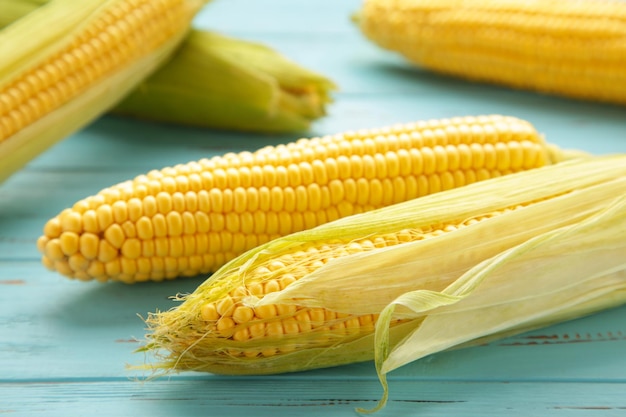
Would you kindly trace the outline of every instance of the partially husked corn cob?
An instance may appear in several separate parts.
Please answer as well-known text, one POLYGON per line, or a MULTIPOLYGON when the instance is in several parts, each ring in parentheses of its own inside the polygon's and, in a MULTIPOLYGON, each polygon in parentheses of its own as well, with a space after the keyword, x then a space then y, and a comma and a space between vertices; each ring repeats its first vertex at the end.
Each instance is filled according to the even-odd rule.
POLYGON ((316 226, 332 220, 497 176, 543 166, 563 157, 525 120, 495 115, 425 121, 379 129, 359 131, 297 141, 289 144, 263 148, 255 152, 233 153, 154 171, 108 188, 75 204, 47 222, 38 244, 46 266, 67 276, 80 279, 115 280, 130 282, 189 276, 215 271, 227 261, 252 248, 277 237, 316 226))
POLYGON ((626 155, 578 159, 483 181, 338 220, 260 245, 223 266, 173 309, 148 316, 149 337, 142 351, 154 351, 157 359, 145 368, 172 371, 194 370, 225 374, 267 374, 297 371, 376 359, 377 370, 386 390, 385 374, 397 367, 437 351, 489 337, 522 331, 626 303, 626 155))
MULTIPOLYGON (((259 43, 225 36, 196 27, 191 29, 172 57, 111 109, 112 113, 136 118, 230 130, 264 132, 291 132, 308 130, 313 121, 325 115, 327 105, 332 101, 329 93, 337 87, 331 80, 292 61, 272 48, 259 43)), ((15 21, 49 1, 43 0, 0 0, 0 28, 5 24, 15 21)))
MULTIPOLYGON (((461 221, 444 224, 435 224, 417 228, 409 227, 391 232, 373 232, 365 237, 309 242, 279 253, 270 260, 256 263, 256 267, 242 271, 233 271, 233 275, 243 273, 243 283, 227 290, 220 285, 230 283, 226 281, 219 282, 205 295, 209 301, 201 306, 200 319, 209 324, 206 328, 210 335, 217 338, 215 347, 216 353, 225 348, 222 354, 237 357, 267 357, 288 353, 296 349, 297 345, 290 342, 290 335, 309 335, 306 345, 311 348, 324 347, 347 336, 356 337, 372 333, 378 313, 353 315, 326 309, 321 306, 309 307, 293 304, 267 304, 256 307, 247 306, 245 301, 251 297, 260 299, 272 293, 286 289, 289 285, 314 272, 330 262, 351 255, 387 248, 440 236, 523 207, 519 205, 488 212, 461 221), (257 346, 255 339, 266 337, 277 340, 275 346, 265 346, 264 340, 257 346), (234 345, 226 349, 230 342, 245 342, 249 340, 249 344, 234 345)), ((430 289, 442 290, 450 282, 441 278, 437 283, 431 283, 430 289)), ((350 293, 344 293, 347 300, 351 298, 350 293)))
POLYGON ((65 0, 53 0, 30 13, 0 32, 0 54, 3 60, 0 70, 0 182, 6 178, 37 154, 106 111, 169 57, 171 53, 184 37, 194 15, 205 2, 201 0, 168 0, 158 1, 136 0, 88 0, 77 2, 65 0))
POLYGON ((358 16, 358 24, 365 35, 381 47, 398 52, 417 65, 439 72, 469 79, 577 98, 626 104, 626 3, 619 0, 534 0, 528 1, 506 0, 366 0, 358 16))

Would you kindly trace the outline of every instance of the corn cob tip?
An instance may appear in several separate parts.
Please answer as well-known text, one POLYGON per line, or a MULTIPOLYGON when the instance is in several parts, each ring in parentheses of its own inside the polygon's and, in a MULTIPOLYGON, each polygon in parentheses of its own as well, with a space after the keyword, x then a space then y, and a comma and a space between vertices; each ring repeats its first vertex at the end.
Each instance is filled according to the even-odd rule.
POLYGON ((548 144, 549 159, 555 163, 565 161, 573 159, 584 158, 589 158, 593 156, 591 153, 578 149, 562 148, 554 144, 548 144))

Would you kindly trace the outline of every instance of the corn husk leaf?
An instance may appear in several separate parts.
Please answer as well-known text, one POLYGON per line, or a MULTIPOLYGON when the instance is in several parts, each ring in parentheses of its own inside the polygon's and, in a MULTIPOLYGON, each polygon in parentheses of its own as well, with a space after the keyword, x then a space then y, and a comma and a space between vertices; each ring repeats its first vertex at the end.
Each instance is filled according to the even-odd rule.
MULTIPOLYGON (((271 241, 244 254, 225 265, 191 294, 180 298, 185 301, 173 310, 151 316, 148 320, 151 332, 144 350, 156 350, 162 362, 150 365, 156 369, 192 370, 231 374, 258 374, 296 371, 374 359, 384 390, 383 399, 376 410, 383 406, 387 397, 386 373, 432 353, 492 337, 500 337, 626 303, 626 155, 575 160, 488 180, 339 220, 271 241), (283 341, 298 347, 294 352, 270 357, 240 358, 219 354, 238 343, 207 333, 200 317, 200 308, 208 301, 219 299, 245 281, 247 274, 282 254, 315 242, 326 242, 335 239, 351 242, 377 234, 433 225, 456 223, 517 204, 521 207, 439 236, 336 258, 283 289, 260 297, 248 296, 244 302, 253 307, 268 304, 291 304, 314 307, 355 315, 380 314, 374 333, 354 338, 333 339, 327 347, 308 348, 306 335, 291 335, 283 341)), ((260 338, 246 341, 252 347, 261 349, 273 346, 281 340, 260 338)))
POLYGON ((295 63, 276 51, 262 44, 234 38, 205 30, 193 29, 172 60, 144 82, 114 109, 115 113, 145 119, 237 131, 278 132, 306 131, 313 121, 325 115, 327 104, 331 102, 330 92, 336 88, 332 81, 295 63))
POLYGON ((399 367, 433 353, 464 344, 480 338, 503 336, 556 323, 626 303, 626 197, 617 197, 606 209, 578 223, 544 233, 478 264, 439 294, 422 290, 407 292, 396 299, 384 309, 377 324, 376 337, 376 367, 384 388, 384 396, 377 409, 384 406, 388 393, 386 374, 399 367), (400 343, 390 344, 388 337, 389 324, 395 316, 414 319, 423 318, 419 327, 411 332, 400 343))
POLYGON ((1 29, 16 21, 34 10, 40 6, 49 2, 49 0, 0 0, 0 7, 2 11, 0 14, 0 29, 1 29))
POLYGON ((48 57, 80 29, 88 25, 92 16, 104 6, 102 1, 87 0, 78 4, 70 0, 56 0, 50 2, 9 26, 0 32, 0 53, 4 60, 0 68, 0 86, 4 86, 22 71, 35 63, 43 60, 48 57), (46 25, 46 36, 40 36, 43 26, 46 25))

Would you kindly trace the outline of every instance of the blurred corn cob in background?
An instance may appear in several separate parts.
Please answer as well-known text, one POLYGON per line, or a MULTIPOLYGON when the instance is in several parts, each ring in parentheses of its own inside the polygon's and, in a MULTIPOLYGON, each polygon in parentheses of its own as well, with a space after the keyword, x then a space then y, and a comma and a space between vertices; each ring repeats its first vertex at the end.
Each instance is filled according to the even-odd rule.
POLYGON ((626 2, 618 0, 442 0, 365 0, 362 8, 356 17, 360 29, 370 40, 382 47, 399 53, 415 64, 434 71, 469 79, 576 98, 626 104, 626 2))
POLYGON ((308 130, 312 122, 326 114, 326 106, 331 102, 331 92, 336 89, 335 84, 324 76, 304 68, 272 49, 262 44, 229 37, 205 30, 193 29, 172 59, 143 83, 113 109, 114 113, 146 119, 237 131, 266 132, 300 132, 308 130))
POLYGON ((279 236, 309 228, 339 218, 497 176, 544 166, 563 159, 568 155, 546 142, 530 123, 516 118, 494 115, 424 121, 385 128, 341 133, 320 138, 304 139, 289 144, 263 148, 253 153, 230 154, 157 170, 105 189, 76 203, 48 221, 38 242, 44 265, 69 277, 88 280, 132 282, 189 276, 212 272, 237 255, 279 236))
MULTIPOLYGON (((182 42, 173 57, 156 72, 145 80, 113 108, 112 112, 144 119, 194 125, 203 127, 256 132, 294 132, 307 130, 314 120, 325 115, 327 105, 331 100, 330 94, 336 87, 332 81, 293 62, 273 49, 258 43, 224 36, 206 30, 192 29, 182 42)), ((8 25, 50 1, 44 0, 0 0, 0 26, 8 25)))
POLYGON ((5 179, 35 156, 53 144, 91 121, 116 103, 168 58, 188 32, 191 20, 205 2, 200 0, 166 0, 158 2, 135 0, 87 0, 79 2, 64 0, 53 0, 39 7, 0 31, 0 126, 0 181, 5 179))
POLYGON ((351 216, 268 242, 234 259, 210 277, 191 294, 178 299, 184 302, 170 311, 153 313, 147 320, 150 332, 143 351, 154 351, 156 363, 146 364, 145 369, 172 371, 203 371, 224 374, 266 374, 298 371, 374 359, 386 393, 379 407, 383 406, 387 396, 386 373, 431 353, 487 338, 508 335, 626 303, 626 155, 578 159, 482 181, 358 215, 351 216))

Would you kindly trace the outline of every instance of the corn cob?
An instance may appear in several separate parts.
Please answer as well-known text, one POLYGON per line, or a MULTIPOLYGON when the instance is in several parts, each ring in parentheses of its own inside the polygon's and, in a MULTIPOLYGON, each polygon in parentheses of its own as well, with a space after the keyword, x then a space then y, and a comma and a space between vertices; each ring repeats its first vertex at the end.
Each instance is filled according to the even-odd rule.
POLYGON ((622 1, 604 0, 535 0, 527 1, 505 0, 391 0, 366 0, 357 18, 361 30, 371 40, 382 47, 399 53, 415 64, 434 71, 469 79, 575 98, 626 104, 626 3, 622 1))
POLYGON ((230 154, 157 170, 102 190, 98 194, 79 201, 47 222, 38 243, 45 266, 71 278, 131 282, 189 276, 213 272, 227 261, 249 249, 282 235, 309 228, 336 219, 496 176, 542 166, 564 157, 556 148, 549 146, 528 122, 514 118, 495 115, 425 121, 409 124, 301 140, 290 144, 263 148, 253 153, 230 154))
POLYGON ((188 31, 189 23, 204 2, 200 0, 167 0, 160 2, 135 0, 81 1, 80 5, 68 0, 54 0, 32 12, 0 32, 0 55, 4 59, 0 70, 0 182, 33 157, 54 143, 87 123, 110 107, 166 60, 188 31))
POLYGON ((342 219, 265 243, 226 264, 191 294, 178 299, 184 302, 170 311, 152 314, 147 320, 150 332, 142 351, 155 351, 158 363, 145 365, 147 369, 177 371, 191 370, 228 374, 266 374, 297 371, 374 359, 386 393, 378 408, 387 400, 385 375, 395 368, 435 352, 488 337, 496 337, 576 317, 626 302, 626 155, 580 159, 492 179, 342 219))
MULTIPOLYGON (((144 119, 222 129, 259 132, 291 132, 308 130, 313 121, 325 115, 326 107, 331 101, 330 94, 337 86, 330 80, 293 62, 274 50, 261 44, 229 37, 205 30, 193 28, 183 41, 172 58, 143 82, 111 110, 115 114, 144 119)), ((0 25, 14 21, 36 8, 48 0, 0 0, 0 5, 7 10, 0 17, 0 25)))
POLYGON ((228 37, 212 32, 194 29, 185 40, 173 58, 144 82, 113 109, 113 113, 144 119, 239 131, 268 132, 291 132, 308 130, 313 121, 325 115, 326 107, 331 101, 330 92, 337 88, 332 81, 289 60, 275 51, 261 44, 228 37))

